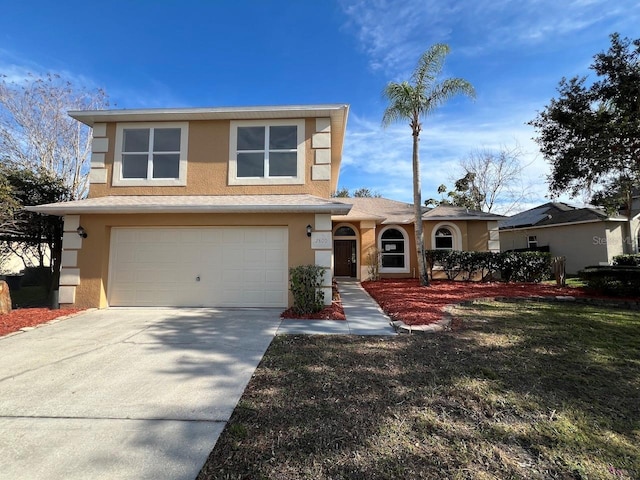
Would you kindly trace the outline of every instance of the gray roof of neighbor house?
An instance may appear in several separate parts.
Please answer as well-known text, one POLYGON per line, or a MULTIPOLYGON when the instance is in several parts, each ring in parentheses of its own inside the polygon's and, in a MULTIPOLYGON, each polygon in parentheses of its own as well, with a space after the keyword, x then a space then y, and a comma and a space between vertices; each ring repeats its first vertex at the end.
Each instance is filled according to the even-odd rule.
POLYGON ((185 196, 168 195, 164 196, 128 196, 124 195, 100 197, 81 200, 25 207, 30 211, 55 215, 78 214, 102 214, 117 213, 122 214, 145 213, 311 213, 346 214, 351 206, 340 202, 311 195, 299 194, 297 195, 234 195, 212 196, 201 195, 185 196))
MULTIPOLYGON (((377 197, 356 197, 354 198, 336 198, 336 200, 353 205, 351 211, 346 215, 332 217, 334 221, 351 221, 370 220, 382 224, 409 224, 414 222, 413 204, 377 197)), ((439 206, 434 208, 422 207, 422 220, 499 220, 506 217, 499 215, 457 207, 445 206, 439 206)))
POLYGON ((575 223, 584 223, 602 221, 623 221, 627 218, 619 215, 611 216, 608 215, 601 209, 590 207, 576 207, 560 202, 550 202, 522 212, 508 218, 500 222, 499 228, 503 230, 508 229, 539 227, 546 226, 563 225, 575 223))

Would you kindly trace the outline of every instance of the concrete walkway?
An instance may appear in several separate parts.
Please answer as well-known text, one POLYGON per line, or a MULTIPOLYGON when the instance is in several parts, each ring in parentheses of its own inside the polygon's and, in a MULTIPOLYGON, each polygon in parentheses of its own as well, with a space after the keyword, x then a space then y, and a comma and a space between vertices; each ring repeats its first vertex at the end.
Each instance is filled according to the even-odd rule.
POLYGON ((338 279, 338 287, 347 321, 315 320, 305 320, 283 319, 276 334, 316 334, 371 335, 396 335, 395 329, 391 326, 389 317, 383 312, 377 304, 361 286, 359 281, 351 279, 338 279))

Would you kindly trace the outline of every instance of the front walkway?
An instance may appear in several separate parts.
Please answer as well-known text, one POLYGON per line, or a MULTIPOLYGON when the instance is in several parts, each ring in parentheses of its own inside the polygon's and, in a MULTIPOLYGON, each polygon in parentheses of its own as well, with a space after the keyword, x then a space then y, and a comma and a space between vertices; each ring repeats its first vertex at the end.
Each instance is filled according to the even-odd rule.
POLYGON ((338 287, 347 321, 317 320, 305 320, 283 319, 276 334, 345 334, 358 335, 396 335, 395 329, 391 326, 389 317, 385 315, 377 304, 361 286, 358 280, 353 279, 339 278, 338 287))

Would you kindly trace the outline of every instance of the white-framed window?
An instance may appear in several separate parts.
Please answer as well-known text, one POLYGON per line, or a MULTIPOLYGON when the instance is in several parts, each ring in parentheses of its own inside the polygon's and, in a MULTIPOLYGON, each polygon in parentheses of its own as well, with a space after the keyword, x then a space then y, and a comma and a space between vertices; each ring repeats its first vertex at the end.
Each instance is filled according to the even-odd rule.
POLYGON ((305 184, 305 138, 304 119, 294 120, 247 121, 230 121, 230 132, 229 185, 236 185, 305 184))
POLYGON ((406 232, 402 227, 396 226, 388 226, 381 230, 379 238, 379 246, 381 261, 380 272, 385 273, 408 273, 410 268, 409 261, 409 249, 408 236, 406 232))
POLYGON ((459 227, 456 224, 447 222, 440 222, 432 227, 431 232, 431 248, 438 250, 455 250, 457 251, 462 250, 462 234, 459 227))
POLYGON ((435 250, 453 250, 453 244, 454 238, 452 233, 450 229, 445 227, 440 227, 442 228, 437 229, 435 235, 435 250))
POLYGON ((188 139, 188 122, 159 122, 157 123, 118 123, 116 130, 116 140, 113 175, 113 186, 143 186, 147 185, 162 186, 185 186, 186 182, 188 139))
POLYGON ((531 235, 527 237, 527 246, 529 249, 533 249, 538 247, 538 245, 537 236, 533 235, 531 235))

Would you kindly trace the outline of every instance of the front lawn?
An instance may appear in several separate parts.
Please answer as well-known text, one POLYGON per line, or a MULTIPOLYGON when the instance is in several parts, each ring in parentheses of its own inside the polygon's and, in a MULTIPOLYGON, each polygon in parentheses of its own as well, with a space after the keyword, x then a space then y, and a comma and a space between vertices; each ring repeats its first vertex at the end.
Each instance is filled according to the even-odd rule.
POLYGON ((389 479, 408 478, 446 479, 640 479, 640 313, 566 304, 489 302, 455 309, 460 330, 437 335, 403 335, 395 337, 312 336, 279 336, 274 339, 198 479, 389 479))

